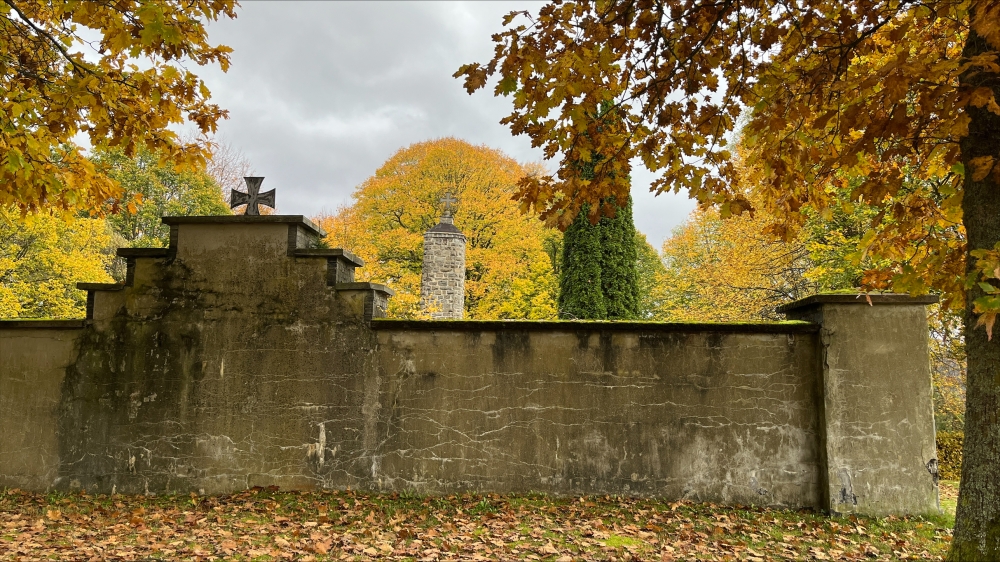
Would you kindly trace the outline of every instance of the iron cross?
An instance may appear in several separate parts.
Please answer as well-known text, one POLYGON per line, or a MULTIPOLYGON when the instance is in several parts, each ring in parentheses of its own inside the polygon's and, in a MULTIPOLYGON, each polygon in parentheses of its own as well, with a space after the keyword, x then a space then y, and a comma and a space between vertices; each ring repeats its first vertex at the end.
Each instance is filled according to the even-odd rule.
POLYGON ((260 215, 258 205, 264 205, 271 208, 275 208, 275 190, 273 189, 263 193, 259 192, 264 177, 244 177, 247 187, 247 193, 241 192, 233 189, 231 193, 231 209, 245 204, 247 206, 244 214, 254 216, 260 215))
POLYGON ((444 196, 440 200, 445 206, 444 212, 443 216, 448 217, 452 217, 454 209, 453 205, 459 201, 449 192, 446 192, 444 196))

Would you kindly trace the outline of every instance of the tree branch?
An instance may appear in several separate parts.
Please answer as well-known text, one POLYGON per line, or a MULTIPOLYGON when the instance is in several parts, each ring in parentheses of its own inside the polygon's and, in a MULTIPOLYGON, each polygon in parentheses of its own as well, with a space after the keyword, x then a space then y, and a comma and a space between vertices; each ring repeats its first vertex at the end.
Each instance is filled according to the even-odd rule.
POLYGON ((93 70, 75 60, 61 43, 61 42, 46 31, 38 26, 17 7, 12 0, 3 0, 24 22, 28 26, 34 30, 35 32, 54 46, 73 67, 76 70, 83 70, 90 74, 96 74, 93 70))

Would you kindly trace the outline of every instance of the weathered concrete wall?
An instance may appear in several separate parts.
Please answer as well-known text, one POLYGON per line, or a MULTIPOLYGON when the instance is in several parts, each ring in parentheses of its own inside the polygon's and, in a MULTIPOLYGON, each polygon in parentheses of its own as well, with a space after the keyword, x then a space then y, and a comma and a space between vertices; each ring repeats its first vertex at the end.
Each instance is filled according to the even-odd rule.
POLYGON ((47 489, 57 477, 60 463, 58 438, 59 406, 65 371, 74 359, 74 344, 83 332, 83 321, 8 321, 0 325, 0 487, 13 487, 27 489, 47 489))
POLYGON ((92 326, 79 340, 76 360, 66 372, 59 432, 60 468, 53 487, 125 492, 196 490, 223 492, 260 484, 297 488, 317 487, 324 482, 314 469, 317 429, 325 414, 350 405, 350 390, 337 383, 362 384, 370 364, 371 333, 367 326, 375 300, 386 293, 371 284, 337 283, 329 268, 343 266, 342 252, 297 251, 318 233, 306 222, 271 216, 249 221, 172 221, 174 246, 168 252, 137 254, 125 288, 94 291, 92 326))
POLYGON ((820 505, 815 326, 804 324, 730 326, 551 323, 452 322, 439 324, 377 320, 379 377, 384 388, 385 428, 378 457, 371 459, 382 486, 442 493, 464 490, 537 491, 561 494, 600 493, 653 495, 734 503, 803 506, 820 505))
POLYGON ((129 266, 125 285, 88 285, 88 321, 60 327, 0 321, 0 484, 36 490, 85 488, 96 492, 227 492, 261 484, 296 489, 351 488, 447 493, 467 490, 629 494, 881 513, 918 513, 935 509, 933 430, 922 301, 857 306, 821 299, 792 310, 808 322, 741 325, 692 325, 565 322, 417 322, 381 320, 390 291, 376 284, 352 282, 359 260, 346 251, 311 248, 319 230, 299 216, 171 218, 171 248, 121 250, 129 266))
POLYGON ((822 394, 823 448, 827 487, 824 493, 824 508, 837 513, 859 512, 871 514, 918 513, 938 508, 936 449, 931 380, 927 346, 928 327, 924 307, 918 304, 934 301, 897 296, 875 296, 878 306, 871 306, 865 299, 847 295, 829 295, 804 300, 784 308, 788 316, 820 324, 822 394))

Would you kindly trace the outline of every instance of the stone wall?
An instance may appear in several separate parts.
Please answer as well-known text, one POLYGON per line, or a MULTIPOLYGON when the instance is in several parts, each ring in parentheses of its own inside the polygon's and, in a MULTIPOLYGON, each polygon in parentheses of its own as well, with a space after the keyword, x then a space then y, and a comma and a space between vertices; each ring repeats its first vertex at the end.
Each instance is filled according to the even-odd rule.
POLYGON ((733 503, 820 507, 819 419, 815 407, 819 390, 815 376, 817 327, 806 323, 731 326, 709 325, 592 324, 567 322, 499 322, 427 323, 381 320, 373 323, 377 336, 379 377, 387 392, 386 427, 377 469, 387 487, 447 494, 464 490, 537 491, 559 494, 637 494, 733 503))
POLYGON ((806 320, 820 326, 820 377, 822 402, 818 405, 823 414, 823 455, 828 476, 824 493, 828 509, 837 512, 891 513, 897 511, 917 512, 931 500, 931 489, 926 486, 929 474, 937 481, 936 445, 927 343, 926 312, 923 306, 915 306, 914 299, 900 295, 874 296, 876 307, 851 295, 825 295, 805 299, 783 308, 790 318, 806 320))
POLYGON ((421 289, 421 305, 423 310, 429 314, 432 319, 462 319, 464 315, 464 295, 466 238, 454 225, 451 216, 444 216, 440 223, 425 233, 421 289))
POLYGON ((48 490, 58 480, 60 464, 59 435, 60 404, 66 370, 75 360, 75 344, 84 332, 85 323, 81 321, 0 321, 0 429, 0 486, 14 487, 32 490, 48 490))
POLYGON ((228 492, 262 484, 294 489, 346 488, 434 493, 470 491, 631 494, 883 514, 929 512, 937 508, 933 430, 923 300, 873 296, 873 305, 824 296, 789 308, 800 321, 763 324, 690 324, 555 322, 406 321, 381 319, 390 291, 381 285, 352 282, 360 260, 341 250, 309 249, 319 230, 300 216, 170 218, 173 245, 167 249, 123 250, 129 269, 125 285, 87 285, 90 307, 86 322, 0 322, 0 486, 111 493, 228 492))

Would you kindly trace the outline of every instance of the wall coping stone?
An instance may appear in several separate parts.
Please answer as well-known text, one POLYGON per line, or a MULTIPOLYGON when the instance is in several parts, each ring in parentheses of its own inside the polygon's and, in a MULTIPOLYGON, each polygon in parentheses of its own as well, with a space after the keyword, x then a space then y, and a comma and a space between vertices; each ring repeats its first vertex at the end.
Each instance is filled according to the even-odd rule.
POLYGON ((87 321, 83 319, 60 320, 42 319, 4 319, 0 321, 0 330, 13 329, 81 329, 86 327, 87 321))
POLYGON ((169 225, 190 224, 258 224, 262 223, 295 224, 301 225, 313 234, 322 238, 326 236, 326 232, 306 217, 302 215, 262 215, 258 216, 238 215, 214 215, 212 216, 166 216, 162 218, 162 222, 169 225))
POLYGON ((372 290, 385 293, 389 296, 395 295, 395 291, 383 284, 367 282, 352 282, 350 283, 339 283, 335 284, 334 288, 339 291, 354 290, 372 290))
POLYGON ((116 251, 116 255, 120 257, 131 258, 138 258, 143 257, 160 258, 169 256, 170 248, 118 248, 116 251))
POLYGON ((124 289, 126 285, 122 283, 91 283, 79 282, 76 286, 78 290, 91 291, 119 291, 124 289))
POLYGON ((297 257, 341 257, 358 267, 364 267, 363 260, 351 252, 343 249, 336 248, 332 249, 326 248, 316 248, 304 249, 300 248, 294 250, 293 255, 297 257))
POLYGON ((376 330, 456 331, 522 330, 531 331, 574 331, 657 332, 712 332, 735 333, 817 333, 820 329, 820 325, 802 321, 747 323, 682 323, 648 322, 582 321, 567 320, 563 321, 507 320, 408 320, 380 318, 371 320, 371 329, 376 330))
POLYGON ((780 306, 776 310, 780 313, 786 313, 798 309, 826 304, 853 304, 874 306, 879 305, 924 305, 937 303, 939 299, 934 295, 911 296, 907 294, 889 293, 878 294, 850 293, 825 293, 814 295, 780 306))

